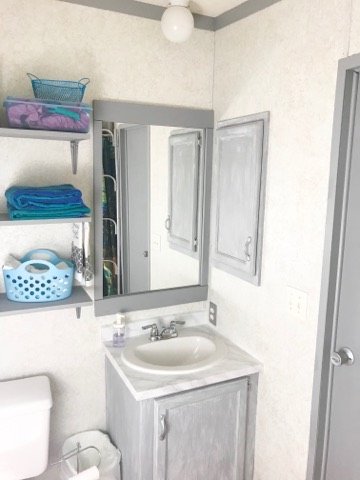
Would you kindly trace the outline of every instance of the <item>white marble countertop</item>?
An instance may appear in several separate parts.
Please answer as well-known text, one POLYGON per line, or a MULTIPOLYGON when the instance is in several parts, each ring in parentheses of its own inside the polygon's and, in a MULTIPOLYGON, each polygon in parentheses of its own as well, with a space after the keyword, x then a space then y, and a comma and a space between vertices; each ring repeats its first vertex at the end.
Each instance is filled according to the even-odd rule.
MULTIPOLYGON (((181 332, 192 330, 196 333, 202 333, 209 337, 219 337, 224 341, 227 351, 224 357, 215 364, 204 370, 183 374, 159 374, 144 372, 136 370, 125 364, 122 360, 122 349, 113 347, 111 342, 104 342, 106 356, 114 367, 137 401, 160 397, 217 383, 247 376, 260 372, 262 368, 261 364, 255 359, 232 343, 230 340, 218 334, 211 328, 205 325, 193 327, 187 327, 179 331, 179 336, 181 336, 181 332)), ((128 338, 126 344, 125 348, 131 348, 134 338, 128 338)), ((171 340, 161 340, 171 342, 171 340)))

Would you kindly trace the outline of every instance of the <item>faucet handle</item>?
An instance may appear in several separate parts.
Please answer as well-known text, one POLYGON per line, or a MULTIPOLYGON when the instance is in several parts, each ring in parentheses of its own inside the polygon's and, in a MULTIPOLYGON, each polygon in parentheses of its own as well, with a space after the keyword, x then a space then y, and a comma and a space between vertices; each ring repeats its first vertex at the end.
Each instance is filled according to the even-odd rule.
POLYGON ((149 324, 141 327, 143 328, 141 329, 146 330, 151 328, 152 329, 153 329, 157 328, 157 324, 153 323, 154 324, 149 324))
POLYGON ((157 340, 159 334, 158 329, 158 327, 156 323, 152 323, 154 324, 151 324, 143 326, 142 327, 143 330, 151 329, 150 333, 150 337, 149 337, 151 341, 157 340))
POLYGON ((173 320, 170 322, 170 326, 180 325, 184 325, 187 323, 183 320, 173 320))

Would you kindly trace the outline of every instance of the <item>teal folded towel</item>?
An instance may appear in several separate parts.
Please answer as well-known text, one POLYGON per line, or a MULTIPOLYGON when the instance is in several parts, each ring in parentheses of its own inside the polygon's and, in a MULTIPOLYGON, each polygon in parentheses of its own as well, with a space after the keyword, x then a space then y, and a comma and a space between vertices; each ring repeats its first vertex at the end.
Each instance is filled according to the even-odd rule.
POLYGON ((27 219, 83 217, 87 215, 92 211, 83 203, 81 191, 68 184, 39 187, 13 186, 6 190, 5 194, 8 205, 8 211, 10 219, 27 219))
POLYGON ((69 218, 75 218, 87 216, 91 212, 89 208, 84 205, 83 207, 79 206, 75 206, 64 209, 58 209, 48 208, 40 210, 27 210, 15 209, 8 205, 8 215, 11 220, 20 219, 36 219, 69 218))
POLYGON ((62 210, 55 210, 57 211, 51 209, 39 211, 34 210, 30 212, 26 210, 18 210, 10 208, 8 209, 8 213, 10 220, 31 220, 51 218, 76 218, 85 217, 90 213, 90 209, 86 207, 86 209, 75 208, 61 211, 62 210))
POLYGON ((57 207, 61 207, 69 205, 83 205, 81 191, 68 184, 62 184, 64 185, 59 185, 40 187, 14 186, 7 189, 5 194, 8 204, 17 209, 40 208, 45 208, 48 206, 57 207))

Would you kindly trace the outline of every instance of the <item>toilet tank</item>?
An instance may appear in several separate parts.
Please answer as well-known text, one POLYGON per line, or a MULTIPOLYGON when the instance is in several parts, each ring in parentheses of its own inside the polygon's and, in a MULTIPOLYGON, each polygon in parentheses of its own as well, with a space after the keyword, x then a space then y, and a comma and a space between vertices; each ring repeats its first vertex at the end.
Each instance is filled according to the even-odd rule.
POLYGON ((22 480, 37 476, 46 470, 48 462, 49 428, 50 420, 50 410, 52 406, 52 400, 49 380, 45 375, 17 380, 0 382, 0 480, 22 480))

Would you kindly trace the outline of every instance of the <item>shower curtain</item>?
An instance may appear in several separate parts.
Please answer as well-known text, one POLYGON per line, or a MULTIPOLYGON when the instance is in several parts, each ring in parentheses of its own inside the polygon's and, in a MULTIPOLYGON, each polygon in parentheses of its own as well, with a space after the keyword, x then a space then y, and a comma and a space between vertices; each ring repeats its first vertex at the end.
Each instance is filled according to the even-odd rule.
MULTIPOLYGON (((114 182, 110 177, 103 176, 103 192, 102 194, 103 218, 112 220, 103 220, 103 293, 104 297, 118 294, 118 282, 120 282, 117 273, 120 260, 120 252, 117 251, 117 237, 116 233, 117 211, 117 197, 114 182)), ((110 136, 103 136, 103 175, 110 175, 113 179, 117 181, 116 174, 116 163, 115 149, 110 136)), ((120 225, 118 225, 118 233, 120 236, 120 225)))

